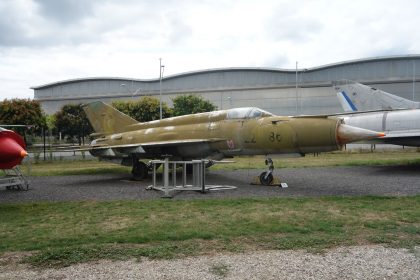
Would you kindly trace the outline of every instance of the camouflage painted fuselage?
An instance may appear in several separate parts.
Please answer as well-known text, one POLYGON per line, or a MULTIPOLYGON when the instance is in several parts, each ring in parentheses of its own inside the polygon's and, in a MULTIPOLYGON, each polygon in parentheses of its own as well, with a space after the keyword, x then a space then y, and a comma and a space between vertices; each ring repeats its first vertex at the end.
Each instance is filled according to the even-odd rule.
MULTIPOLYGON (((160 158, 167 155, 181 159, 204 158, 221 159, 225 157, 240 155, 299 154, 318 152, 325 152, 340 149, 341 145, 337 136, 337 130, 341 121, 334 118, 320 117, 307 117, 299 118, 280 116, 274 116, 267 112, 254 108, 242 108, 189 115, 142 123, 133 123, 127 124, 127 120, 121 120, 120 116, 115 117, 111 109, 107 108, 94 118, 97 122, 91 124, 101 137, 93 141, 91 145, 91 153, 96 156, 105 157, 124 157, 133 154, 140 158, 160 158), (104 153, 104 147, 111 149, 113 153, 104 153), (136 150, 137 145, 142 148, 136 150)), ((85 109, 90 121, 92 112, 85 109)))

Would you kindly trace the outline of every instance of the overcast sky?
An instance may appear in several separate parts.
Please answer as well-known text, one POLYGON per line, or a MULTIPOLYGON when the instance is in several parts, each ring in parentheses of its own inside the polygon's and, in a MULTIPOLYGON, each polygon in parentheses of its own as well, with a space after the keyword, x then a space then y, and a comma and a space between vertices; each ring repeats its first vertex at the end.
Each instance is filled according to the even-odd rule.
POLYGON ((302 0, 298 1, 272 0, 249 1, 245 0, 95 0, 0 0, 0 100, 7 98, 33 98, 33 91, 30 87, 63 80, 87 77, 123 77, 141 79, 150 79, 159 77, 159 58, 163 59, 166 75, 211 68, 232 67, 272 67, 286 69, 294 69, 297 60, 300 68, 308 68, 343 61, 378 56, 420 54, 420 1, 412 0, 391 1, 387 0, 334 0, 302 0))

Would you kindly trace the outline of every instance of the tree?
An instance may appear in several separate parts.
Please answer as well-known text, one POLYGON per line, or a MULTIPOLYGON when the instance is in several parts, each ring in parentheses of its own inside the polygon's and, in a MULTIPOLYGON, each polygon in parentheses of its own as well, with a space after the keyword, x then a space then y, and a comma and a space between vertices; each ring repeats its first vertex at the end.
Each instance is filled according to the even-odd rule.
POLYGON ((55 115, 47 115, 45 116, 46 126, 49 130, 54 131, 55 129, 55 125, 56 119, 55 115))
POLYGON ((197 113, 213 111, 217 109, 217 106, 213 105, 210 101, 204 100, 201 96, 191 95, 181 95, 172 99, 173 103, 173 115, 178 116, 197 113))
MULTIPOLYGON (((160 117, 160 103, 159 99, 152 97, 146 97, 141 98, 140 100, 132 101, 116 101, 112 103, 113 107, 140 122, 145 122, 154 120, 158 120, 160 117)), ((171 116, 171 110, 164 101, 162 104, 162 118, 167 118, 171 116)))
POLYGON ((77 139, 80 146, 85 135, 89 135, 93 130, 90 124, 87 119, 86 115, 81 106, 81 104, 67 104, 62 107, 60 111, 56 112, 54 116, 55 118, 55 126, 58 132, 61 132, 62 136, 66 138, 71 141, 75 136, 77 139))
MULTIPOLYGON (((0 102, 0 124, 11 125, 31 125, 35 126, 35 131, 39 133, 46 124, 46 119, 44 115, 39 102, 34 100, 26 99, 13 99, 9 100, 7 99, 0 102)), ((13 130, 19 131, 19 133, 25 133, 24 129, 20 128, 21 129, 17 128, 13 130)))

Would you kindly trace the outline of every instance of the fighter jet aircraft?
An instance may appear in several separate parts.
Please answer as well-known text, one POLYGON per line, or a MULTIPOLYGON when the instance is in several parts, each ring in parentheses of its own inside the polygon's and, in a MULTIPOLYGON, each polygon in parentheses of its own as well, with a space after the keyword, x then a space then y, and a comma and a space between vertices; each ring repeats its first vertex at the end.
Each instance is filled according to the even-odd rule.
POLYGON ((420 109, 407 109, 410 108, 420 108, 420 103, 411 101, 375 88, 351 81, 337 81, 333 86, 336 91, 343 110, 352 114, 342 116, 345 123, 350 125, 372 130, 382 131, 386 133, 385 137, 363 141, 368 143, 391 144, 407 146, 420 146, 420 109))
MULTIPOLYGON (((97 137, 90 145, 89 151, 92 155, 109 160, 117 160, 120 164, 133 167, 132 174, 137 178, 146 178, 148 171, 148 166, 141 160, 168 157, 185 160, 194 159, 211 159, 216 160, 241 155, 265 155, 269 158, 272 154, 294 154, 303 155, 309 153, 327 152, 340 149, 344 144, 360 140, 385 136, 382 133, 350 126, 339 119, 326 116, 307 116, 297 117, 277 116, 257 108, 239 108, 188 115, 141 123, 106 104, 98 101, 83 106, 87 116, 95 132, 92 136, 97 137)), ((268 171, 260 176, 265 180, 270 180, 268 171)))
POLYGON ((10 169, 21 163, 22 159, 27 156, 26 147, 25 143, 21 136, 14 132, 0 127, 0 169, 10 169))

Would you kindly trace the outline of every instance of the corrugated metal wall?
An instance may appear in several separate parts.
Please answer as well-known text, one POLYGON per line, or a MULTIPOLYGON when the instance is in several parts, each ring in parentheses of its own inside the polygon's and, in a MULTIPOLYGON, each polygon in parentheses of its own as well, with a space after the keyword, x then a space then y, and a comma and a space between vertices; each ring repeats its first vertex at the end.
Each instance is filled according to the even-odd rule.
MULTIPOLYGON (((420 71, 420 56, 404 56, 361 60, 330 65, 307 69, 299 69, 298 74, 298 87, 296 91, 296 71, 288 70, 257 68, 233 68, 209 70, 187 73, 164 78, 162 85, 162 92, 163 100, 171 105, 171 99, 178 94, 191 93, 199 94, 209 100, 222 109, 246 106, 256 106, 276 114, 288 115, 301 114, 321 114, 342 112, 331 85, 332 80, 348 79, 369 84, 409 99, 413 98, 420 102, 420 83, 416 86, 417 78, 420 71)), ((34 87, 35 99, 40 101, 45 111, 51 114, 67 103, 89 102, 95 100, 101 100, 108 102, 119 99, 131 99, 146 95, 159 96, 159 80, 138 80, 119 78, 87 78, 60 82, 34 87)))

